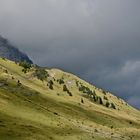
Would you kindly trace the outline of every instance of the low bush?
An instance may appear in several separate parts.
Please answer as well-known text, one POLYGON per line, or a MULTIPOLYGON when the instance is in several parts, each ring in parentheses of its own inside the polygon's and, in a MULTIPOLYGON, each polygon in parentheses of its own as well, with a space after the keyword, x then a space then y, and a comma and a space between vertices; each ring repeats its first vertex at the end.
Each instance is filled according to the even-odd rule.
POLYGON ((53 89, 53 81, 51 80, 47 83, 49 83, 49 87, 52 91, 53 89))
POLYGON ((110 107, 110 103, 107 101, 105 105, 106 107, 110 107))
POLYGON ((58 79, 57 81, 60 85, 65 83, 63 79, 58 79))
POLYGON ((99 104, 103 104, 102 98, 100 97, 98 97, 98 102, 99 104))
POLYGON ((47 71, 43 68, 37 68, 34 73, 34 76, 38 78, 39 80, 44 81, 48 76, 49 78, 49 75, 47 71))
POLYGON ((31 68, 31 64, 25 61, 23 61, 19 63, 19 66, 23 67, 23 70, 21 70, 25 73, 31 68))
POLYGON ((63 91, 67 92, 69 95, 69 96, 73 96, 71 92, 69 90, 66 85, 63 85, 63 91))
POLYGON ((111 103, 111 108, 116 109, 116 107, 114 103, 111 103))
POLYGON ((85 104, 84 103, 84 101, 82 97, 81 99, 81 103, 85 104))
POLYGON ((104 95, 104 100, 108 100, 109 99, 105 96, 104 95))

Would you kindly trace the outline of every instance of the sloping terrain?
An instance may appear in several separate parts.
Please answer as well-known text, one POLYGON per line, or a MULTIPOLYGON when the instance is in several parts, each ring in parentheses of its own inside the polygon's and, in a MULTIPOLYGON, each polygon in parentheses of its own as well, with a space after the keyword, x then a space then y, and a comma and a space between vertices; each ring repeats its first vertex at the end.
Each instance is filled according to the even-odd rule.
POLYGON ((32 62, 27 55, 18 50, 17 48, 12 45, 11 44, 9 41, 1 36, 0 37, 0 57, 10 59, 8 60, 12 60, 18 62, 23 61, 27 61, 28 63, 32 63, 32 62))
POLYGON ((8 60, 0 59, 0 140, 140 140, 140 112, 129 105, 124 101, 108 92, 101 89, 99 89, 92 85, 71 74, 62 71, 57 69, 46 69, 28 65, 24 64, 19 64, 8 60))

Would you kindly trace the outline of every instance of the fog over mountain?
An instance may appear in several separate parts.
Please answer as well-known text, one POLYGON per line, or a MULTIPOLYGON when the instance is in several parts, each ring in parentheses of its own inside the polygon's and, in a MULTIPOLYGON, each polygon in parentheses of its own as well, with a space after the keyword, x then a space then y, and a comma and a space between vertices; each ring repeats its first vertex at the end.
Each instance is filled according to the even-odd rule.
POLYGON ((140 11, 139 4, 140 6, 140 1, 136 0, 104 0, 59 0, 23 0, 25 1, 17 0, 0 0, 0 34, 9 39, 13 45, 19 46, 19 49, 28 54, 37 65, 52 67, 58 67, 78 75, 84 79, 98 86, 113 92, 127 100, 131 104, 136 107, 140 108, 140 73, 139 75, 140 67, 140 17, 139 15, 140 11))
POLYGON ((9 59, 10 60, 17 62, 25 61, 32 64, 33 63, 25 53, 20 52, 20 50, 15 47, 11 45, 9 41, 1 36, 0 37, 0 57, 9 59))

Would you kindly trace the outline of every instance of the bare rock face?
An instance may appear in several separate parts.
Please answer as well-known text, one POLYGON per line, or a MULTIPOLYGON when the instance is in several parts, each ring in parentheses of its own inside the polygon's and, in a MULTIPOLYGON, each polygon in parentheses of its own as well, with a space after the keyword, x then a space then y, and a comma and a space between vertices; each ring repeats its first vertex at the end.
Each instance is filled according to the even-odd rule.
POLYGON ((0 57, 4 58, 17 62, 25 61, 32 64, 33 63, 27 55, 23 53, 18 49, 10 44, 9 41, 1 36, 0 37, 0 57))

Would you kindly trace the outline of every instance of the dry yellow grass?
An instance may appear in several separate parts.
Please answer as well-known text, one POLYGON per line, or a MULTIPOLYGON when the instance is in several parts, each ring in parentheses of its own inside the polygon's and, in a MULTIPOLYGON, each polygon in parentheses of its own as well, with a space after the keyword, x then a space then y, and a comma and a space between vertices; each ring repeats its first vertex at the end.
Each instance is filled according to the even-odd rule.
POLYGON ((35 68, 30 69, 26 74, 21 71, 24 69, 14 62, 8 60, 4 60, 0 58, 0 140, 56 140, 122 140, 129 140, 131 139, 136 140, 140 140, 140 112, 127 104, 126 102, 118 98, 110 93, 105 94, 103 90, 99 89, 83 80, 79 78, 72 74, 67 73, 57 69, 46 69, 50 76, 43 81, 39 80, 35 77, 33 75, 35 68), (79 91, 76 81, 87 87, 91 90, 95 91, 97 96, 100 96, 105 103, 104 96, 107 96, 109 103, 115 103, 116 109, 108 108, 103 105, 94 102, 90 99, 82 95, 86 94, 79 91), (63 84, 59 84, 58 79, 64 79, 65 84, 73 96, 69 96, 67 92, 63 91, 63 84), (47 85, 51 79, 53 82, 53 91, 47 85), (18 80, 20 81, 21 85, 18 85, 18 80), (80 102, 83 98, 84 103, 80 102))

